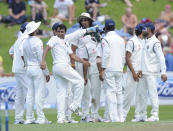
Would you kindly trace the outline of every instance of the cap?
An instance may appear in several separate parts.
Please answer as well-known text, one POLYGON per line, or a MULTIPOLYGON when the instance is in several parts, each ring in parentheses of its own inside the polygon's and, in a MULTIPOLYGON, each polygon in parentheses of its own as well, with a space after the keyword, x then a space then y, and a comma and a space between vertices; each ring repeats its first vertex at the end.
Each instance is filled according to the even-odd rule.
POLYGON ((25 23, 21 25, 20 30, 22 33, 26 30, 26 26, 28 23, 29 22, 25 22, 25 23))
POLYGON ((135 27, 135 31, 137 31, 141 32, 145 29, 145 25, 143 24, 139 24, 135 27))
POLYGON ((54 24, 53 23, 52 30, 56 30, 58 25, 61 23, 58 22, 54 24))
POLYGON ((105 22, 105 27, 114 26, 115 28, 115 22, 111 19, 107 19, 105 22))
POLYGON ((146 28, 150 28, 153 33, 155 29, 155 28, 154 24, 150 22, 146 23, 145 26, 146 28))

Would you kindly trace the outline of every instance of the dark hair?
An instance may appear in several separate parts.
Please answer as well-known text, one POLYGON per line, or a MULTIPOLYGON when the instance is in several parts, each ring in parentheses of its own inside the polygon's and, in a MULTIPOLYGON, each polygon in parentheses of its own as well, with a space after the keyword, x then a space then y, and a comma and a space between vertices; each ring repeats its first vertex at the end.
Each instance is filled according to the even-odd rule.
MULTIPOLYGON (((93 25, 92 20, 88 18, 84 18, 87 19, 88 19, 89 23, 89 27, 92 27, 93 25)), ((81 20, 79 21, 80 27, 82 27, 81 20)))
POLYGON ((111 25, 112 26, 107 26, 105 27, 107 31, 114 31, 115 30, 115 26, 111 25))
POLYGON ((153 34, 154 34, 154 30, 150 28, 150 29, 152 33, 153 34))
POLYGON ((66 26, 63 24, 61 24, 57 26, 57 30, 58 28, 63 29, 64 29, 66 33, 67 29, 66 26))
POLYGON ((140 30, 135 30, 136 37, 137 36, 138 36, 142 34, 142 31, 140 30))

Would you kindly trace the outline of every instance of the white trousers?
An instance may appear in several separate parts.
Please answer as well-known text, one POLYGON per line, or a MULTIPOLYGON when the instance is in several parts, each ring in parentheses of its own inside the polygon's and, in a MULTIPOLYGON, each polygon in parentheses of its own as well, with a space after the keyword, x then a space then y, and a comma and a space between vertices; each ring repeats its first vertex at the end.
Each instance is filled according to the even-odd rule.
POLYGON ((91 92, 91 117, 97 119, 99 117, 99 113, 98 113, 100 105, 100 101, 101 87, 101 82, 99 78, 99 74, 97 73, 98 74, 93 74, 89 75, 89 77, 91 84, 91 90, 90 88, 91 92))
POLYGON ((27 73, 16 73, 14 74, 15 76, 16 82, 16 86, 15 90, 16 94, 15 101, 15 121, 19 121, 23 120, 24 108, 25 101, 27 89, 28 87, 28 78, 26 74, 27 73))
POLYGON ((41 66, 28 66, 27 69, 27 75, 29 79, 28 80, 28 90, 26 100, 26 119, 29 120, 33 120, 35 119, 33 113, 33 107, 35 102, 36 107, 37 117, 38 120, 44 120, 45 118, 45 117, 44 113, 42 109, 43 109, 44 100, 45 96, 45 78, 43 72, 40 67, 41 66))
MULTIPOLYGON (((90 92, 91 84, 89 79, 88 78, 88 82, 86 86, 84 86, 83 94, 82 99, 82 104, 81 102, 82 106, 82 110, 83 116, 82 115, 83 118, 89 116, 89 112, 90 106, 89 108, 90 103, 91 93, 90 92)), ((78 63, 78 66, 76 66, 76 70, 80 75, 83 79, 83 64, 78 63)))
MULTIPOLYGON (((135 101, 136 102, 135 107, 135 118, 138 118, 136 119, 140 118, 140 106, 143 104, 141 100, 141 96, 140 85, 139 86, 140 82, 138 82, 134 81, 133 76, 131 72, 127 72, 126 75, 127 75, 126 80, 126 86, 124 90, 124 95, 123 108, 124 118, 126 118, 128 113, 130 109, 131 104, 134 99, 135 98, 136 98, 135 101)), ((139 81, 141 81, 140 79, 139 81)))
POLYGON ((150 101, 152 106, 151 115, 157 117, 158 117, 159 111, 159 103, 157 89, 157 80, 158 76, 156 75, 146 75, 144 74, 141 79, 141 85, 142 99, 142 103, 143 103, 141 107, 141 112, 143 113, 143 117, 146 117, 147 115, 146 111, 147 107, 147 104, 148 96, 149 94, 150 101))
POLYGON ((106 98, 106 102, 108 110, 109 116, 112 122, 117 122, 123 120, 123 106, 122 108, 123 103, 122 88, 122 73, 120 72, 105 72, 105 76, 104 85, 106 98))
POLYGON ((72 84, 69 82, 67 86, 66 100, 66 113, 65 111, 66 118, 67 120, 71 120, 72 111, 69 109, 70 105, 73 101, 73 91, 72 84))
POLYGON ((66 104, 66 100, 68 84, 70 82, 72 84, 72 88, 74 92, 73 95, 73 100, 71 104, 70 105, 73 109, 74 110, 78 108, 80 106, 82 98, 83 93, 84 81, 82 78, 70 65, 66 64, 55 64, 53 67, 53 74, 56 81, 57 95, 57 111, 58 109, 57 117, 58 121, 65 120, 66 104))

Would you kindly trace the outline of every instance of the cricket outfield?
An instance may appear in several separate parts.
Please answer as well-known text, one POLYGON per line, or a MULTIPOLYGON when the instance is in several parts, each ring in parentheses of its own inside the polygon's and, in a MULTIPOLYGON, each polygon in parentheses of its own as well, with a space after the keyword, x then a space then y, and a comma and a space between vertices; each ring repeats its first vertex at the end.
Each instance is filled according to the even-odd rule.
MULTIPOLYGON (((89 123, 69 124, 57 124, 56 121, 56 114, 57 114, 55 109, 45 109, 44 111, 47 118, 47 119, 52 121, 54 123, 52 124, 39 125, 35 124, 29 125, 14 125, 14 110, 9 111, 9 131, 173 131, 173 105, 161 105, 160 108, 160 115, 159 113, 160 121, 158 122, 139 122, 135 123, 131 122, 132 117, 133 119, 134 112, 134 108, 132 107, 128 115, 127 122, 123 123, 89 123)), ((1 113, 2 127, 2 131, 6 130, 5 129, 5 113, 3 110, 1 113)), ((102 107, 99 112, 101 116, 103 116, 104 110, 102 107)), ((74 115, 75 120, 80 120, 80 118, 74 115)), ((150 112, 151 108, 150 106, 147 111, 150 112)), ((148 116, 150 116, 149 113, 148 114, 148 116)))

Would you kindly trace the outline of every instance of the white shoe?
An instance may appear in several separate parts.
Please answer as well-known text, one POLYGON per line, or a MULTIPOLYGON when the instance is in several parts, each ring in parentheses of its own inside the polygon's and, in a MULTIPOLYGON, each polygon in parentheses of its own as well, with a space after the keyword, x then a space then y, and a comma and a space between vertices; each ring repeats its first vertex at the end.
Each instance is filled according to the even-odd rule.
POLYGON ((53 122, 51 121, 46 120, 48 119, 44 119, 42 120, 36 120, 35 123, 38 124, 51 124, 53 122))
POLYGON ((94 122, 92 118, 88 116, 86 119, 86 120, 88 123, 93 122, 94 122))
POLYGON ((113 121, 110 120, 105 120, 102 122, 109 123, 113 121))
POLYGON ((36 124, 35 121, 36 120, 27 120, 23 123, 26 124, 36 124))
POLYGON ((57 123, 61 124, 68 123, 70 122, 66 120, 57 120, 57 123))
POLYGON ((136 118, 135 118, 130 121, 132 122, 140 122, 140 120, 136 118))
POLYGON ((103 122, 105 120, 101 117, 99 116, 95 118, 92 120, 95 122, 103 122))
POLYGON ((83 115, 79 108, 79 107, 75 109, 73 109, 70 105, 69 109, 74 113, 79 116, 82 116, 83 115))
POLYGON ((154 116, 151 116, 151 117, 146 120, 146 121, 151 122, 155 122, 159 121, 159 118, 154 116))
POLYGON ((79 122, 73 119, 68 120, 69 123, 79 123, 79 122))
POLYGON ((24 124, 26 122, 22 119, 20 120, 15 120, 15 124, 24 124))

